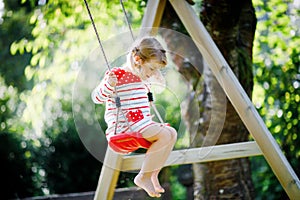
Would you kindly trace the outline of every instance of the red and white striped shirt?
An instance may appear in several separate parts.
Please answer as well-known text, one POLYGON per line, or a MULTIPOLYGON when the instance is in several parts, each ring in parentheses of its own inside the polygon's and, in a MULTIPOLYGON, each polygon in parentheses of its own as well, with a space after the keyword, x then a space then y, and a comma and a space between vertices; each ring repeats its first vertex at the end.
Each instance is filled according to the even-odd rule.
POLYGON ((100 84, 96 87, 92 93, 92 98, 95 104, 101 104, 106 102, 106 109, 104 118, 108 126, 106 133, 107 137, 114 135, 116 120, 116 116, 117 110, 115 100, 115 89, 116 89, 121 101, 121 108, 118 119, 117 128, 116 134, 133 131, 140 132, 151 124, 153 123, 150 111, 150 106, 147 94, 149 90, 139 77, 130 72, 125 70, 121 68, 113 68, 112 70, 115 74, 118 80, 118 82, 115 88, 108 83, 108 77, 109 71, 107 71, 103 79, 100 84))

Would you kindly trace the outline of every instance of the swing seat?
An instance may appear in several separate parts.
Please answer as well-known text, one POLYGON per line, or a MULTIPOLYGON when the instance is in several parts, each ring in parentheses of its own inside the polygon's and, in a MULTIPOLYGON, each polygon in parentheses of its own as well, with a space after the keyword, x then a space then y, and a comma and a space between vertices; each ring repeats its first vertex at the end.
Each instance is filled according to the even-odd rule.
MULTIPOLYGON (((108 143, 111 149, 118 153, 123 154, 127 154, 137 150, 137 149, 141 148, 148 149, 151 145, 152 143, 144 138, 143 137, 140 132, 125 132, 127 133, 123 133, 112 136, 108 141, 108 143)), ((170 126, 170 124, 168 123, 164 123, 165 126, 170 126)))
POLYGON ((116 152, 122 154, 127 154, 137 150, 137 149, 142 148, 147 149, 153 144, 142 137, 141 133, 137 132, 125 132, 127 133, 123 133, 112 136, 109 140, 108 143, 111 149, 112 149, 116 152))

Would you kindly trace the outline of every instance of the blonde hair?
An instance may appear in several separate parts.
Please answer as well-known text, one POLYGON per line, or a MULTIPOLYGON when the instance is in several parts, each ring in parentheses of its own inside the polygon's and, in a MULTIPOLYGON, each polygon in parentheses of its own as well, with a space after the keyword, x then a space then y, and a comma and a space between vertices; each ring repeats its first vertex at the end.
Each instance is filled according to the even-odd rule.
POLYGON ((159 65, 160 63, 160 68, 157 68, 153 75, 149 78, 147 80, 143 80, 148 84, 160 85, 158 86, 160 87, 156 87, 155 92, 160 93, 165 88, 166 82, 165 78, 163 76, 160 71, 160 69, 166 67, 167 63, 166 51, 165 50, 161 44, 156 38, 152 37, 144 37, 139 40, 136 40, 129 51, 127 58, 128 65, 131 69, 134 74, 139 75, 141 69, 141 65, 135 63, 134 58, 135 56, 139 56, 143 61, 151 61, 155 60, 159 65))
POLYGON ((131 57, 138 56, 144 61, 156 60, 158 63, 162 64, 162 67, 164 67, 167 63, 166 51, 165 50, 157 39, 153 37, 144 37, 136 43, 131 51, 131 57))

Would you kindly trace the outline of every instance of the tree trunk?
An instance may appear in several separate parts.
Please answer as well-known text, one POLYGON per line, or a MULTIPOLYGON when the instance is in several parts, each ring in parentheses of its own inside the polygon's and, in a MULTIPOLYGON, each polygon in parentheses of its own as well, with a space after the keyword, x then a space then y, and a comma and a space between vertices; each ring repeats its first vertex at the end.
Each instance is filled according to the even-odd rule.
MULTIPOLYGON (((183 74, 191 86, 191 94, 186 103, 186 112, 185 116, 190 134, 192 147, 207 146, 217 144, 231 143, 245 141, 249 140, 249 134, 230 102, 225 100, 223 91, 207 66, 201 66, 202 62, 198 62, 199 66, 192 66, 188 67, 183 58, 180 59, 175 56, 173 59, 178 68, 179 72, 183 74), (198 106, 200 113, 195 113, 194 106, 198 106), (198 123, 195 127, 195 116, 198 117, 198 123), (201 69, 202 77, 198 72, 195 68, 201 69)), ((218 1, 210 0, 203 0, 201 12, 201 19, 208 31, 244 88, 251 98, 253 84, 252 65, 252 46, 256 23, 255 11, 250 0, 240 1, 230 1, 222 0, 218 1)), ((254 199, 254 189, 251 178, 250 163, 248 159, 233 159, 231 160, 221 161, 204 164, 193 164, 194 178, 194 199, 254 199)), ((167 7, 163 16, 162 26, 185 33, 186 31, 171 6, 167 2, 167 7)), ((195 55, 190 57, 201 58, 201 56, 195 55)), ((180 47, 185 48, 183 43, 181 43, 180 47)))

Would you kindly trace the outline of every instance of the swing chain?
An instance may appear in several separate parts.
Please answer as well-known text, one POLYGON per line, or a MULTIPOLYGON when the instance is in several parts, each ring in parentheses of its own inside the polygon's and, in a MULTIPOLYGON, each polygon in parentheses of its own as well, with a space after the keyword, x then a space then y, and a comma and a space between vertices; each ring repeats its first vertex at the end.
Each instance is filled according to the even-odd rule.
POLYGON ((122 7, 123 12, 125 16, 126 21, 130 31, 132 39, 133 39, 133 42, 135 40, 131 26, 130 22, 129 21, 128 16, 123 3, 123 0, 120 0, 120 3, 122 7))
POLYGON ((89 6, 86 0, 84 0, 89 16, 93 26, 94 30, 95 33, 99 44, 104 58, 107 66, 108 70, 111 71, 111 67, 110 66, 104 50, 100 37, 98 33, 98 31, 95 24, 92 14, 89 8, 89 6))
MULTIPOLYGON (((95 33, 99 44, 104 58, 107 66, 108 70, 111 71, 111 67, 110 66, 104 50, 104 48, 100 38, 99 33, 96 26, 91 12, 87 1, 88 0, 84 0, 85 5, 89 15, 90 20, 91 20, 93 27, 95 33)), ((120 3, 122 7, 123 12, 125 16, 126 21, 130 31, 133 41, 135 40, 131 26, 129 21, 128 16, 126 11, 122 0, 120 0, 120 3)))

